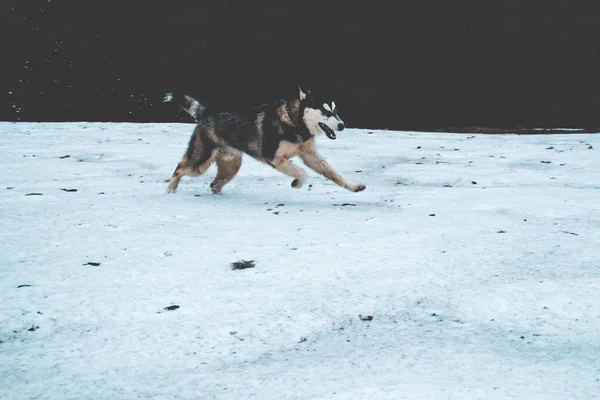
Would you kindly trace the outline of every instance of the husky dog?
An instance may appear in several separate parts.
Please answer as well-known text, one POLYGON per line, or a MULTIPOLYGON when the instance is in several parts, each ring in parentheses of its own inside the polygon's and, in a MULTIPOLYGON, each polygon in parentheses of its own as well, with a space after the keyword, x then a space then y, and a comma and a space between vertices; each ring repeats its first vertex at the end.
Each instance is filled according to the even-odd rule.
POLYGON ((336 132, 344 130, 344 123, 338 115, 335 102, 318 104, 310 91, 304 93, 299 87, 299 98, 291 101, 279 100, 269 105, 261 105, 245 112, 212 111, 198 100, 186 95, 178 99, 170 92, 164 97, 165 102, 175 102, 195 119, 197 123, 186 152, 174 171, 167 189, 168 193, 175 193, 182 176, 198 176, 204 173, 215 161, 219 171, 210 186, 213 194, 220 194, 223 187, 234 178, 241 166, 243 153, 269 165, 286 175, 294 178, 291 184, 292 188, 301 188, 308 177, 306 171, 289 161, 293 156, 299 156, 308 167, 350 191, 357 192, 364 190, 366 186, 362 184, 352 184, 332 168, 317 151, 315 137, 324 132, 329 139, 336 139, 336 132))

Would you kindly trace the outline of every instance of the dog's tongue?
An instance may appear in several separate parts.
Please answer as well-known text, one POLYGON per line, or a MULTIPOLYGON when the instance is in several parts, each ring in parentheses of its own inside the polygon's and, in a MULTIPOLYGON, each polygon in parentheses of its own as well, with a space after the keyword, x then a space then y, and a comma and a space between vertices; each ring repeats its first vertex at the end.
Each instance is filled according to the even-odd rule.
POLYGON ((333 130, 326 125, 322 123, 318 123, 321 128, 331 140, 335 140, 337 137, 333 130))

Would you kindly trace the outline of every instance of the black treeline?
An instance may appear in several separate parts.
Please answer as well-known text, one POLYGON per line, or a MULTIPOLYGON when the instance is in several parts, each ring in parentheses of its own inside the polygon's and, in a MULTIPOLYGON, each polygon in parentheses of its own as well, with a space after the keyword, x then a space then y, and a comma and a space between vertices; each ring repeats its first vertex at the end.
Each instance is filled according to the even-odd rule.
POLYGON ((424 129, 476 125, 496 127, 533 126, 600 127, 600 5, 597 1, 555 0, 480 0, 346 1, 230 1, 224 0, 120 1, 2 0, 0 7, 0 121, 189 121, 181 112, 160 102, 166 91, 184 91, 217 107, 241 106, 296 94, 296 84, 326 93, 335 100, 346 123, 353 127, 400 129, 424 129))

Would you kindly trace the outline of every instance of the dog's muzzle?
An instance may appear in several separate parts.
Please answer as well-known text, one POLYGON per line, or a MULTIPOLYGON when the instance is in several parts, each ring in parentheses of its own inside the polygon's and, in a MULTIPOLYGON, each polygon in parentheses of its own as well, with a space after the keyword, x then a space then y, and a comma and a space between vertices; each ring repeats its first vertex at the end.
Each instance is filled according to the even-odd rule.
POLYGON ((323 123, 319 122, 318 124, 321 129, 326 133, 327 137, 331 139, 331 140, 335 140, 337 137, 333 130, 330 127, 323 123))

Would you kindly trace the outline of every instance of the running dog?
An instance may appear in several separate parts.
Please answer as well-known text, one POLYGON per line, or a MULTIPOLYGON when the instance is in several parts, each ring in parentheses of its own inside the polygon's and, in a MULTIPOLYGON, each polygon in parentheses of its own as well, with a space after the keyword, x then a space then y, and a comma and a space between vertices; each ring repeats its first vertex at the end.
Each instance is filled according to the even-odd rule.
POLYGON ((171 93, 166 94, 164 101, 177 103, 181 108, 192 116, 197 123, 186 152, 174 171, 167 189, 167 193, 175 193, 182 176, 201 176, 215 161, 218 168, 217 174, 210 186, 213 194, 220 194, 223 187, 234 178, 241 166, 243 152, 293 178, 292 188, 301 188, 309 176, 305 170, 290 162, 290 157, 299 156, 306 166, 346 189, 355 192, 363 191, 367 186, 360 184, 353 184, 343 177, 316 151, 316 136, 324 133, 331 141, 336 139, 336 133, 344 130, 345 126, 337 111, 335 103, 317 102, 310 92, 304 93, 299 87, 299 97, 293 100, 279 100, 269 105, 265 104, 243 112, 210 110, 205 104, 187 95, 177 98, 171 93))

